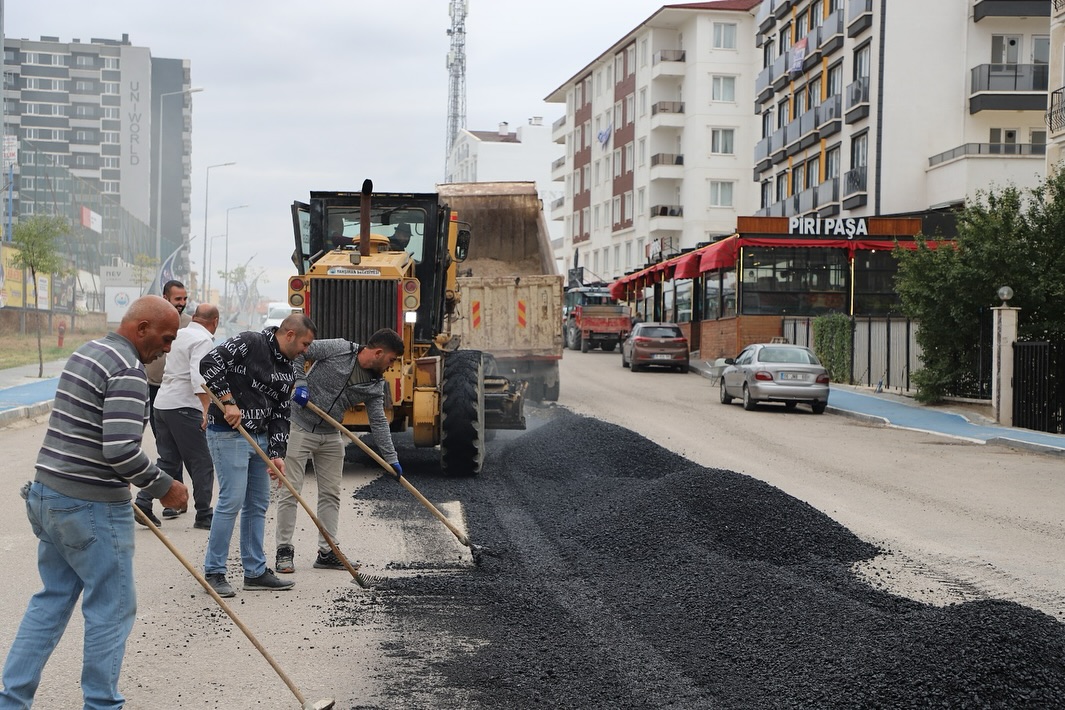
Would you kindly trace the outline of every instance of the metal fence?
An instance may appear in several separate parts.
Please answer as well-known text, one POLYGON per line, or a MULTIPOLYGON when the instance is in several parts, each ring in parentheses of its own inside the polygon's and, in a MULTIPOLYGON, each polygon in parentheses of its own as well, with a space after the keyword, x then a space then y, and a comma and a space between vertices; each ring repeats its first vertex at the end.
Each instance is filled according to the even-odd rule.
POLYGON ((1014 344, 1013 403, 1013 422, 1015 426, 1052 433, 1065 433, 1065 342, 1018 342, 1014 344))

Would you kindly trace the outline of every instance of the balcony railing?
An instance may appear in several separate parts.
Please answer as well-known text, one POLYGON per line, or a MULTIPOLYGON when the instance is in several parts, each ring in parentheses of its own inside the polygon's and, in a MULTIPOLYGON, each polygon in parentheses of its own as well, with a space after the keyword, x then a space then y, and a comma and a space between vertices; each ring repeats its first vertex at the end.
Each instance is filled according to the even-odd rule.
POLYGON ((844 197, 858 193, 862 193, 866 192, 866 182, 867 170, 866 166, 861 166, 845 172, 843 179, 844 186, 843 193, 844 197))
POLYGON ((844 14, 841 8, 829 14, 822 26, 819 46, 822 47, 829 43, 833 39, 838 37, 841 43, 844 29, 844 14))
POLYGON ((772 136, 769 136, 762 139, 756 144, 754 154, 755 162, 758 163, 769 158, 773 143, 772 136))
POLYGON ((665 216, 674 216, 678 217, 683 216, 683 208, 679 205, 655 205, 651 207, 650 214, 652 217, 665 216))
POLYGON ((986 92, 1032 92, 1047 91, 1049 67, 1047 64, 982 64, 971 69, 971 93, 986 92))
POLYGON ((795 206, 797 214, 803 214, 812 211, 818 207, 818 187, 812 187, 799 192, 795 197, 795 206))
POLYGON ((871 13, 872 11, 873 0, 851 0, 849 6, 848 17, 848 21, 852 22, 857 18, 866 13, 871 13))
POLYGON ((568 118, 564 115, 552 124, 552 132, 556 132, 565 126, 568 118))
POLYGON ((550 207, 551 211, 557 210, 562 207, 565 203, 565 197, 560 197, 555 199, 550 203, 550 207))
MULTIPOLYGON (((1065 87, 1056 90, 1051 93, 1050 102, 1050 107, 1045 116, 1045 121, 1053 134, 1065 129, 1065 93, 1065 87)), ((1060 0, 1064 5, 1065 0, 1060 0)))
POLYGON ((863 103, 869 103, 870 87, 870 82, 869 77, 861 77, 847 87, 847 109, 849 110, 863 103))
POLYGON ((652 115, 656 115, 660 113, 684 113, 684 103, 677 101, 663 101, 652 104, 652 115))
POLYGON ((1046 154, 1046 143, 1028 144, 1006 143, 967 143, 929 158, 929 167, 933 167, 939 164, 965 156, 991 156, 995 157, 1010 156, 1042 156, 1046 154))
POLYGON ((685 50, 661 50, 653 54, 653 64, 658 64, 661 62, 685 62, 685 50))
POLYGON ((666 165, 683 165, 683 154, 670 154, 660 153, 651 156, 651 166, 666 165))
POLYGON ((841 109, 842 98, 840 94, 835 94, 826 100, 816 108, 817 116, 817 124, 820 126, 835 120, 840 120, 842 116, 842 107, 841 109))
POLYGON ((828 179, 817 186, 817 205, 825 205, 839 201, 839 178, 835 177, 828 179))
POLYGON ((557 159, 552 162, 551 167, 552 172, 559 168, 563 167, 566 162, 565 156, 564 156, 557 159))

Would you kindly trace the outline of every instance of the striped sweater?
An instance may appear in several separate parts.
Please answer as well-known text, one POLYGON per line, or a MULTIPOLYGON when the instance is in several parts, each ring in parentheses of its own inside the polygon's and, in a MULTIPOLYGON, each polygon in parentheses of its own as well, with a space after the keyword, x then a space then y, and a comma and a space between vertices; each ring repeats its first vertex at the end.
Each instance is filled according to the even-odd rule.
POLYGON ((172 478, 158 469, 140 447, 147 418, 147 381, 135 347, 124 337, 112 332, 103 338, 83 344, 70 357, 60 377, 46 435, 36 463, 36 480, 65 495, 85 500, 112 502, 131 499, 129 484, 143 488, 154 497, 164 496, 172 484, 172 478))

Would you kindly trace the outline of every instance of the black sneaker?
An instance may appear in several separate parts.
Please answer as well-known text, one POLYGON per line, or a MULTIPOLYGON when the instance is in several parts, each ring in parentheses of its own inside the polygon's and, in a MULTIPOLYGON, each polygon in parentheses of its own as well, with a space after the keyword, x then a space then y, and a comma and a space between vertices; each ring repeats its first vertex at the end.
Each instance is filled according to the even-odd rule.
POLYGON ((291 574, 295 572, 294 563, 294 547, 291 545, 282 545, 277 548, 276 557, 276 570, 278 573, 291 574))
POLYGON ((165 507, 162 512, 162 517, 165 519, 170 519, 175 518, 183 514, 187 511, 187 507, 179 508, 165 507))
MULTIPOLYGON (((146 506, 138 502, 135 504, 153 525, 154 524, 157 528, 162 526, 162 522, 154 513, 150 504, 146 506)), ((136 522, 141 525, 147 527, 139 518, 135 516, 136 522)))
POLYGON ((330 550, 326 552, 319 551, 316 559, 313 565, 314 568, 323 569, 346 570, 346 568, 334 551, 330 550))
POLYGON ((236 596, 235 590, 227 581, 224 573, 213 573, 211 574, 206 574, 205 577, 208 583, 219 596, 225 598, 230 598, 236 596))
POLYGON ((284 581, 278 578, 271 569, 267 568, 263 574, 257 577, 251 578, 245 576, 244 581, 244 590, 249 591, 281 591, 291 589, 294 585, 294 581, 284 581))
POLYGON ((213 514, 210 514, 202 518, 197 518, 194 522, 193 527, 199 529, 210 530, 211 528, 213 518, 213 514))

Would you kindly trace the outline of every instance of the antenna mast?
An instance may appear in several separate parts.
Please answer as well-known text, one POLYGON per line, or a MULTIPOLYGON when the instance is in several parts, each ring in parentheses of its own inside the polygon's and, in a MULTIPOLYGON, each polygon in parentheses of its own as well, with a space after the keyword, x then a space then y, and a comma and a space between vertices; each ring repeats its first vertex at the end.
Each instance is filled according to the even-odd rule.
POLYGON ((450 38, 450 50, 447 56, 447 67, 449 72, 448 117, 445 158, 445 164, 449 157, 459 131, 465 127, 466 119, 466 82, 465 23, 468 10, 468 0, 450 0, 449 9, 451 25, 447 32, 450 38))

